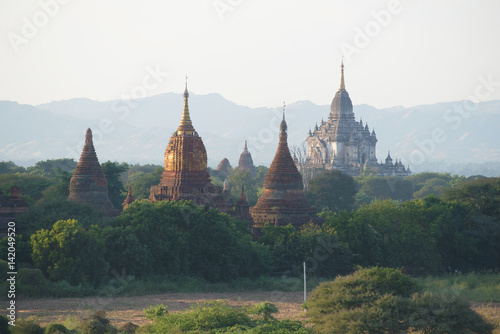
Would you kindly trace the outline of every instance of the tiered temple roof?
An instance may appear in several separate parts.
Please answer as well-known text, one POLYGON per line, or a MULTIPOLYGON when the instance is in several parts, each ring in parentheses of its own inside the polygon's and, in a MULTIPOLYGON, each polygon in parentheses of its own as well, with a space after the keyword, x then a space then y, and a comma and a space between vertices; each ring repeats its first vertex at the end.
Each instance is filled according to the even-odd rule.
POLYGON ((86 203, 90 204, 98 208, 104 209, 108 215, 114 216, 120 213, 115 209, 108 197, 107 180, 100 165, 94 148, 91 129, 89 128, 86 132, 84 145, 81 156, 74 173, 70 181, 70 192, 68 200, 86 203))
POLYGON ((316 210, 310 206, 304 195, 302 178, 291 156, 287 142, 287 126, 284 113, 280 127, 279 144, 273 161, 264 180, 264 192, 254 207, 250 208, 250 213, 254 221, 254 236, 259 237, 259 229, 263 227, 265 223, 270 223, 278 226, 291 224, 296 227, 314 220, 316 210))

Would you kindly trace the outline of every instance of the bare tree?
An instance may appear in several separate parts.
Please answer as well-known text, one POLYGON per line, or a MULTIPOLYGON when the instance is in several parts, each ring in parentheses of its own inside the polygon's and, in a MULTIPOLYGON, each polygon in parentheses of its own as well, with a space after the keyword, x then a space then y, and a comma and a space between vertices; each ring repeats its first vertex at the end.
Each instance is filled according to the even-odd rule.
POLYGON ((302 141, 300 144, 291 146, 291 152, 293 156, 298 169, 302 176, 304 186, 304 190, 307 190, 308 186, 308 181, 312 178, 313 174, 313 170, 307 166, 306 162, 307 156, 307 146, 305 141, 302 141))

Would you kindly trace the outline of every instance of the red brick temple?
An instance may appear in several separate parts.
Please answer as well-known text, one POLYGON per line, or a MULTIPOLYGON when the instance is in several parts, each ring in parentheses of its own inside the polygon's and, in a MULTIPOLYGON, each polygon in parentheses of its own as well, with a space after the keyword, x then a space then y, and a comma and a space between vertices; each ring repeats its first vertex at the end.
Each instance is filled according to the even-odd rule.
POLYGON ((285 119, 285 115, 283 112, 283 119, 280 126, 279 144, 274 158, 264 180, 264 191, 254 207, 250 208, 250 213, 254 222, 254 237, 259 237, 259 230, 263 227, 265 223, 270 223, 277 226, 291 225, 298 227, 311 221, 316 220, 315 209, 310 206, 303 192, 303 183, 302 178, 291 156, 287 142, 287 125, 285 119))
POLYGON ((101 168, 94 148, 91 129, 89 128, 86 132, 84 145, 81 156, 74 173, 70 181, 70 192, 68 200, 73 201, 87 203, 101 209, 104 209, 108 215, 113 216, 118 215, 119 211, 114 208, 108 196, 107 180, 101 168))
MULTIPOLYGON (((0 237, 7 235, 9 224, 9 222, 16 222, 16 217, 21 214, 27 212, 29 209, 29 205, 22 197, 22 188, 17 186, 12 186, 9 190, 9 195, 5 195, 0 189, 0 237)), ((18 232, 22 227, 14 225, 18 232)))

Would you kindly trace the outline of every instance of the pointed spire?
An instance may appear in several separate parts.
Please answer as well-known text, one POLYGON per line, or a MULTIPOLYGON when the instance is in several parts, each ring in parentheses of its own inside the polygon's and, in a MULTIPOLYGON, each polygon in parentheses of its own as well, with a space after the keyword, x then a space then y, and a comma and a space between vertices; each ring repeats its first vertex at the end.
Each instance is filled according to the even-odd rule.
POLYGON ((179 127, 178 127, 177 131, 177 135, 181 135, 185 134, 189 135, 193 135, 194 131, 194 128, 191 121, 189 112, 188 101, 189 95, 187 87, 187 77, 186 75, 186 79, 184 95, 184 107, 182 116, 179 127))
POLYGON ((125 210, 127 206, 134 202, 135 199, 133 197, 131 187, 130 185, 129 188, 127 196, 124 201, 122 205, 123 209, 124 210, 125 210))
POLYGON ((282 135, 286 136, 287 134, 287 124, 285 118, 285 109, 286 105, 284 101, 283 108, 283 117, 282 121, 280 125, 280 140, 282 135))
POLYGON ((339 90, 345 90, 344 73, 344 67, 343 60, 342 58, 341 69, 341 78, 339 90))
POLYGON ((244 202, 245 199, 244 186, 242 185, 241 191, 240 200, 243 200, 244 202))
POLYGON ((248 151, 247 144, 247 140, 245 140, 244 149, 244 151, 248 151))

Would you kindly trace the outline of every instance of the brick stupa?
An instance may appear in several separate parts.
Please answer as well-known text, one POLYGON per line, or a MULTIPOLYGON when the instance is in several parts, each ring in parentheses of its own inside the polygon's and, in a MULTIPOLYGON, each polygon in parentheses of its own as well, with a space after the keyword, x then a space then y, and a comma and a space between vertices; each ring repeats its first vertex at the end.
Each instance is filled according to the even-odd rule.
POLYGON ((311 221, 316 220, 315 209, 310 206, 303 192, 303 183, 302 178, 291 156, 287 142, 287 125, 283 114, 283 119, 280 126, 279 144, 274 158, 264 180, 264 192, 254 207, 250 208, 250 213, 254 222, 254 237, 260 236, 260 229, 267 223, 278 226, 282 226, 290 224, 297 228, 311 221))
POLYGON ((120 214, 113 206, 108 196, 107 180, 101 168, 94 148, 91 129, 89 128, 86 132, 84 145, 81 156, 70 182, 69 196, 67 200, 72 201, 87 203, 101 209, 104 209, 108 215, 113 216, 120 214))
POLYGON ((184 93, 184 107, 180 124, 168 143, 164 156, 164 170, 159 184, 151 187, 149 200, 153 202, 157 201, 190 200, 196 205, 202 205, 219 209, 220 211, 227 212, 233 210, 233 200, 222 197, 222 188, 213 185, 210 180, 210 176, 207 170, 207 153, 204 145, 202 139, 195 130, 191 121, 188 103, 189 94, 186 86, 184 93))
POLYGON ((241 170, 246 170, 250 172, 251 176, 251 177, 255 177, 257 171, 255 166, 254 166, 252 157, 247 147, 247 142, 245 139, 244 149, 240 156, 238 166, 237 168, 241 170))

